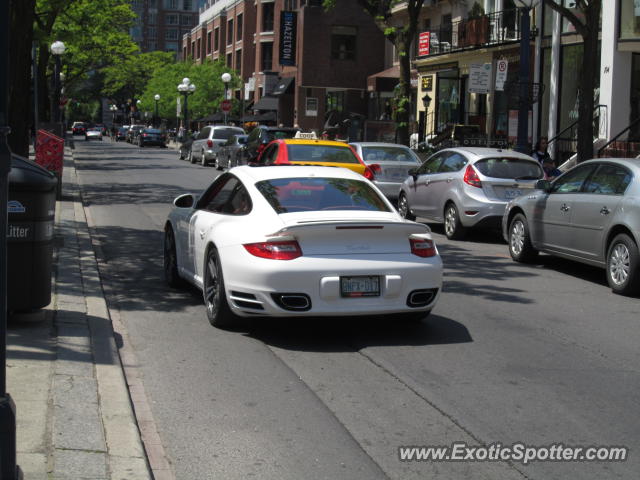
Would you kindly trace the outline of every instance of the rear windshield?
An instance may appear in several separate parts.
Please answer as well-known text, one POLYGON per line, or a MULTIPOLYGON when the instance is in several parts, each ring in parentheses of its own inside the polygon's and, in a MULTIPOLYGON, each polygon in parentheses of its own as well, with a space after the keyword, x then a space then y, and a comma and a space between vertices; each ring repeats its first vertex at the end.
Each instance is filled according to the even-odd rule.
POLYGON ((405 162, 414 163, 418 166, 421 162, 411 153, 411 151, 405 148, 390 146, 371 146, 362 148, 363 155, 363 160, 370 162, 379 162, 383 161, 396 162, 405 162))
POLYGON ((331 163, 354 164, 359 164, 360 162, 351 149, 345 146, 344 147, 328 145, 312 144, 307 145, 303 144, 298 145, 292 144, 287 145, 288 156, 288 160, 292 162, 320 162, 331 163))
POLYGON ((266 133, 266 138, 270 141, 277 139, 289 139, 294 137, 297 131, 297 130, 290 131, 288 130, 268 130, 266 133))
POLYGON ((337 178, 286 178, 261 181, 255 185, 277 213, 288 213, 306 211, 339 210, 390 211, 378 193, 370 187, 367 183, 357 180, 337 178))
POLYGON ((529 180, 539 179, 543 177, 543 172, 541 167, 537 162, 521 159, 500 157, 502 158, 493 158, 483 159, 475 163, 474 166, 482 175, 493 178, 529 180))
POLYGON ((161 134, 161 131, 158 129, 144 129, 143 131, 144 133, 161 134))
POLYGON ((229 139, 232 135, 236 135, 243 132, 235 128, 221 129, 217 128, 213 130, 213 137, 211 138, 218 139, 225 139, 223 140, 229 139))

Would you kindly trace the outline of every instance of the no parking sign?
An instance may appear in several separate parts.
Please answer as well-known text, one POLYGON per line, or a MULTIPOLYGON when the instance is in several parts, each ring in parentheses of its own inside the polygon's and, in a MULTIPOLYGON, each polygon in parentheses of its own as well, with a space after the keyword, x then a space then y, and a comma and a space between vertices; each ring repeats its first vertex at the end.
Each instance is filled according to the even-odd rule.
POLYGON ((495 91, 504 91, 504 85, 507 79, 508 69, 508 61, 505 59, 501 59, 496 62, 496 78, 495 91))

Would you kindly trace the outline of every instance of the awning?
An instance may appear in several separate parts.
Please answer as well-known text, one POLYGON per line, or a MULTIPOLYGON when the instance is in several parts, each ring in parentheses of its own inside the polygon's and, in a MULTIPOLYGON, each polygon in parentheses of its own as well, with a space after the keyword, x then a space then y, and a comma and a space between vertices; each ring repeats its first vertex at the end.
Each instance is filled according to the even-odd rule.
POLYGON ((264 111, 278 111, 279 98, 267 95, 259 99, 253 106, 253 110, 264 111))
POLYGON ((367 91, 392 91, 399 82, 399 65, 395 65, 395 66, 367 77, 367 91))
POLYGON ((281 95, 289 93, 290 87, 294 80, 294 77, 282 77, 274 89, 271 95, 281 95))

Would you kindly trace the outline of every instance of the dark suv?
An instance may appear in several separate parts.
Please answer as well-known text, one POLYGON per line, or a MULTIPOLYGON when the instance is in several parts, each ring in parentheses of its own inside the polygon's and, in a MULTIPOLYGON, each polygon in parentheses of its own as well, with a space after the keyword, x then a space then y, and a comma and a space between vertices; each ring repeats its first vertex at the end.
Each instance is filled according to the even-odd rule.
POLYGON ((299 130, 298 128, 284 127, 275 127, 259 125, 250 132, 247 139, 246 147, 242 149, 241 157, 239 164, 246 164, 256 161, 259 155, 268 143, 275 139, 282 139, 293 138, 299 130))

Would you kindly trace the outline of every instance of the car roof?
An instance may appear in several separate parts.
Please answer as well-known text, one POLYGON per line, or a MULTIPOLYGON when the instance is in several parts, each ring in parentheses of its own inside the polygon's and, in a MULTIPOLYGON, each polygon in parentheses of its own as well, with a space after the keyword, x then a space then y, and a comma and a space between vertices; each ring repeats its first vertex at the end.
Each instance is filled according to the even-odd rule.
POLYGON ((342 147, 350 149, 348 144, 344 142, 325 140, 301 139, 277 139, 273 141, 287 144, 288 145, 316 145, 333 146, 342 147))
POLYGON ((400 147, 406 149, 410 148, 406 145, 387 142, 349 142, 349 144, 354 146, 369 147, 400 147))
POLYGON ((340 178, 366 181, 365 177, 360 174, 346 168, 325 166, 289 165, 272 165, 268 166, 238 166, 229 171, 239 177, 240 179, 249 183, 254 183, 260 181, 281 178, 311 177, 326 178, 340 178))
POLYGON ((292 127, 281 127, 273 126, 259 125, 254 128, 257 128, 269 131, 277 131, 296 132, 300 130, 300 129, 292 127))
POLYGON ((461 152, 473 157, 477 157, 474 159, 489 158, 495 157, 497 156, 523 159, 538 162, 529 155, 525 154, 509 149, 504 149, 480 147, 454 147, 441 150, 435 153, 446 151, 450 151, 461 152))
POLYGON ((629 168, 637 172, 640 168, 640 160, 633 158, 624 158, 606 157, 602 157, 588 160, 577 165, 607 161, 618 164, 629 168))

